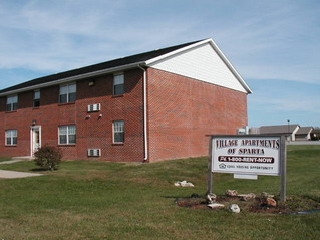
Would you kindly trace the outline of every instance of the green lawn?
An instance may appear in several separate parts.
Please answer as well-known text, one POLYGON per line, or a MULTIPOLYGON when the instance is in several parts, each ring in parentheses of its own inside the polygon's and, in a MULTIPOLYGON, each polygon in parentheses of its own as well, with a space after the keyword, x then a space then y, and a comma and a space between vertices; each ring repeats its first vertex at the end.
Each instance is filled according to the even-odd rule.
MULTIPOLYGON (((196 158, 148 164, 109 163, 90 161, 70 161, 61 163, 59 170, 54 172, 41 172, 45 176, 20 179, 0 179, 0 239, 213 239, 320 239, 320 213, 302 215, 254 213, 243 211, 238 214, 233 214, 225 210, 196 209, 179 207, 175 202, 177 198, 186 198, 195 193, 199 195, 205 195, 207 188, 207 158, 196 158), (180 188, 174 186, 174 182, 186 180, 194 184, 195 188, 180 188)), ((287 192, 290 203, 299 205, 301 199, 311 199, 320 203, 320 146, 288 146, 288 177, 287 192), (295 204, 294 199, 298 199, 295 204)), ((235 189, 241 193, 253 193, 258 194, 264 191, 275 195, 279 194, 280 182, 279 177, 259 176, 259 180, 235 180, 231 174, 215 174, 215 194, 223 194, 228 189, 235 189)), ((38 172, 34 162, 21 162, 10 165, 0 165, 0 169, 21 171, 38 172)))
POLYGON ((3 162, 11 160, 10 158, 0 158, 0 163, 3 162))

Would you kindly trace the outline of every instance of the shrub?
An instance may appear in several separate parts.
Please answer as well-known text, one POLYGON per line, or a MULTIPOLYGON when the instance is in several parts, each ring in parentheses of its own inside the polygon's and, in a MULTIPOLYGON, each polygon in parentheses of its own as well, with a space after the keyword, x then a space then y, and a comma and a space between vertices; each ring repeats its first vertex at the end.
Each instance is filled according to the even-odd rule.
POLYGON ((51 171, 56 170, 58 169, 58 165, 61 161, 62 157, 62 152, 58 148, 51 146, 45 146, 43 147, 42 147, 34 154, 35 158, 35 164, 39 166, 46 170, 50 170, 51 171))

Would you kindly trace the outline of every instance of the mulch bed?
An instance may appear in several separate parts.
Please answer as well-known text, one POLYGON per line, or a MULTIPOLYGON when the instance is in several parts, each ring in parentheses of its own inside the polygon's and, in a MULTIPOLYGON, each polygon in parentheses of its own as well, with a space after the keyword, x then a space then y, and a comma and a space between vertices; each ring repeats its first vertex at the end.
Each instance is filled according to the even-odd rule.
POLYGON ((224 195, 216 197, 216 203, 220 203, 226 206, 223 208, 215 208, 213 209, 208 207, 208 202, 205 197, 201 197, 196 194, 192 196, 187 198, 180 198, 176 199, 176 204, 181 207, 184 207, 192 209, 201 209, 209 211, 213 211, 228 210, 231 204, 238 204, 242 212, 262 213, 269 214, 302 214, 312 212, 320 212, 320 202, 307 198, 292 198, 288 197, 286 202, 282 203, 277 201, 277 207, 267 206, 265 202, 262 197, 257 197, 248 201, 244 201, 240 198, 236 196, 228 196, 224 195))

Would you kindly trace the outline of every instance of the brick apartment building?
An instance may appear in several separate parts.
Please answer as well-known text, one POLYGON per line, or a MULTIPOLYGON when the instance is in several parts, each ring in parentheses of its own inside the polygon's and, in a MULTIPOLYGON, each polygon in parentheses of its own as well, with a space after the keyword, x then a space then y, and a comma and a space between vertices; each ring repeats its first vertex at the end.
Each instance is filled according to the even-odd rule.
POLYGON ((247 95, 252 91, 211 38, 134 55, 72 70, 38 78, 4 89, 0 90, 0 138, 4 139, 0 147, 0 157, 32 156, 40 146, 48 145, 60 147, 65 159, 97 159, 110 161, 145 162, 192 157, 208 155, 208 134, 236 134, 237 130, 247 125, 247 95))

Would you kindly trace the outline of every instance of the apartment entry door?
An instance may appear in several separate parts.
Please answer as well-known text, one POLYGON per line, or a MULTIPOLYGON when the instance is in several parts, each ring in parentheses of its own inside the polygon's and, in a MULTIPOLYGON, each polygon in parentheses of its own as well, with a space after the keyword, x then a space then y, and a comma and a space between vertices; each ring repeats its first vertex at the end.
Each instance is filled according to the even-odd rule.
POLYGON ((41 146, 41 127, 39 126, 35 126, 31 127, 31 156, 33 156, 35 152, 39 151, 38 150, 41 146))

